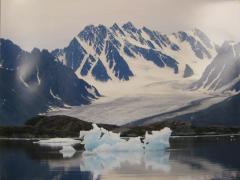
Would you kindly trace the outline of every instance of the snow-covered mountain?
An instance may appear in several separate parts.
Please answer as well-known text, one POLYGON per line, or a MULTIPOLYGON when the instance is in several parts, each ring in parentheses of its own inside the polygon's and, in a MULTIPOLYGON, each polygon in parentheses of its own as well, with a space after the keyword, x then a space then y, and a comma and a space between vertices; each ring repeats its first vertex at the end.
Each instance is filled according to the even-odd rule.
POLYGON ((215 56, 216 52, 214 44, 203 32, 198 29, 186 32, 182 31, 168 35, 150 29, 146 27, 140 28, 136 28, 130 21, 122 26, 115 23, 112 27, 109 28, 103 25, 94 26, 93 24, 86 27, 75 37, 73 39, 68 46, 63 49, 55 49, 52 53, 56 58, 56 60, 73 69, 78 77, 105 82, 111 80, 129 80, 134 77, 142 76, 145 74, 152 76, 168 76, 163 69, 168 71, 173 76, 183 77, 187 78, 193 75, 200 76, 207 65, 211 62, 210 60, 215 56), (156 70, 164 73, 160 75, 155 73, 156 70))
POLYGON ((218 54, 217 55, 212 62, 206 69, 203 74, 200 80, 193 84, 193 89, 203 89, 216 91, 221 91, 232 90, 239 91, 240 89, 240 43, 229 42, 225 42, 218 50, 218 54))
POLYGON ((0 66, 0 124, 17 124, 37 114, 48 110, 53 107, 76 106, 84 104, 89 104, 92 100, 97 98, 100 95, 96 89, 83 80, 78 78, 71 69, 54 60, 54 57, 46 50, 41 51, 35 48, 31 53, 26 52, 9 40, 0 39, 1 46, 0 53, 1 51, 0 66))

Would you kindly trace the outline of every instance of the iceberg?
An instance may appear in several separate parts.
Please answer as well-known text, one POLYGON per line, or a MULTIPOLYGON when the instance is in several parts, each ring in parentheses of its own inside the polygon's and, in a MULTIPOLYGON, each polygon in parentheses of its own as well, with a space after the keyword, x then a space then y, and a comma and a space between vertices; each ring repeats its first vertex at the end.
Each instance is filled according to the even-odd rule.
POLYGON ((150 134, 146 131, 145 137, 142 144, 140 137, 136 137, 130 138, 126 140, 120 137, 120 133, 114 133, 110 131, 108 131, 103 128, 98 127, 96 124, 93 124, 93 129, 89 131, 81 131, 80 134, 80 138, 83 139, 82 144, 84 144, 84 147, 86 151, 91 152, 97 152, 114 151, 118 152, 119 151, 138 151, 159 150, 163 150, 167 148, 169 148, 169 139, 171 135, 171 131, 172 132, 170 128, 165 128, 159 131, 154 131, 150 134))
POLYGON ((144 138, 141 142, 141 137, 134 137, 126 139, 121 138, 119 133, 115 133, 107 130, 103 128, 99 127, 95 124, 93 124, 93 129, 86 131, 81 131, 79 137, 82 140, 77 140, 69 138, 55 138, 46 140, 42 140, 35 142, 42 146, 57 147, 63 148, 58 152, 62 153, 63 157, 72 157, 76 151, 73 147, 76 144, 80 144, 80 143, 84 145, 85 153, 111 152, 142 152, 153 151, 164 150, 169 147, 169 139, 172 132, 170 128, 165 128, 159 131, 152 131, 150 135, 147 131, 144 138))

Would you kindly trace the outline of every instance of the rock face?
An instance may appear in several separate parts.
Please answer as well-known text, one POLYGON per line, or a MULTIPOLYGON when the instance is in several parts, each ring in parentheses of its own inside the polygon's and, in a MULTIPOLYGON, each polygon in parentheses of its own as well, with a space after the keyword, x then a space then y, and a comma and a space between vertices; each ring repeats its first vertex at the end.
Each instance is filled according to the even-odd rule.
POLYGON ((74 70, 77 76, 82 77, 87 77, 99 81, 105 82, 111 80, 117 80, 128 81, 142 71, 135 66, 131 65, 131 62, 143 60, 158 67, 160 72, 163 68, 167 68, 171 70, 173 75, 180 74, 186 76, 191 74, 189 66, 191 66, 192 70, 199 69, 199 63, 208 64, 208 62, 213 56, 215 51, 215 47, 208 37, 201 31, 197 29, 187 32, 182 31, 168 35, 150 29, 146 27, 140 28, 136 28, 130 21, 122 26, 115 23, 112 27, 109 28, 103 25, 96 26, 90 25, 86 27, 71 41, 66 48, 54 50, 52 53, 59 62, 74 70), (188 64, 187 74, 184 74, 186 64, 188 64))
POLYGON ((100 95, 96 89, 83 80, 78 78, 72 70, 72 69, 65 66, 58 62, 54 61, 54 57, 46 50, 41 51, 37 49, 35 49, 30 53, 24 51, 19 47, 8 40, 1 39, 1 54, 0 77, 0 124, 21 124, 23 120, 25 120, 39 113, 45 112, 51 108, 60 107, 67 105, 75 106, 76 105, 88 104, 100 95))
POLYGON ((186 64, 183 77, 186 78, 191 77, 194 73, 191 67, 187 64, 186 64))
POLYGON ((212 62, 206 69, 203 74, 200 80, 193 84, 193 89, 200 89, 200 88, 208 90, 214 90, 212 91, 219 90, 224 91, 228 90, 232 90, 239 91, 240 89, 240 43, 226 42, 219 49, 217 55, 212 62))

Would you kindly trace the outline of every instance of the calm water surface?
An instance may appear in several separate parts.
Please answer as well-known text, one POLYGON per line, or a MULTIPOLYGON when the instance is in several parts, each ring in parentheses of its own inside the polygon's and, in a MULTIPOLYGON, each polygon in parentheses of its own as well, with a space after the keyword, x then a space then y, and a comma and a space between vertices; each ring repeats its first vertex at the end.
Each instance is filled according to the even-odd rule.
POLYGON ((222 179, 235 179, 240 180, 240 138, 236 136, 221 139, 217 138, 176 138, 171 140, 171 149, 164 151, 139 152, 104 153, 94 154, 89 154, 85 152, 79 151, 70 158, 64 158, 57 150, 50 149, 45 147, 41 147, 29 141, 12 141, 0 140, 0 180, 18 180, 65 179, 77 179, 81 180, 106 179, 112 180, 119 179, 144 179, 183 180, 200 180, 211 179, 215 180, 222 179))

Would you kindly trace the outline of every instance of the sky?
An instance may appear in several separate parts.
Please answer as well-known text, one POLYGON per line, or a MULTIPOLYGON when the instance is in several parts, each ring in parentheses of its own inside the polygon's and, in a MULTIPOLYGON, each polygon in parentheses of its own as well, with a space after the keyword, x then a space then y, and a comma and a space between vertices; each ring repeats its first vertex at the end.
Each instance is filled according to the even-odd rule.
POLYGON ((30 51, 34 47, 52 50, 56 48, 62 48, 66 46, 74 36, 76 36, 86 25, 93 24, 95 25, 102 24, 110 26, 115 22, 121 25, 129 21, 139 28, 146 26, 152 29, 165 33, 170 33, 182 30, 186 30, 198 28, 205 32, 213 41, 219 44, 226 40, 240 41, 240 0, 1 0, 1 37, 10 39, 19 45, 24 49, 30 51))

